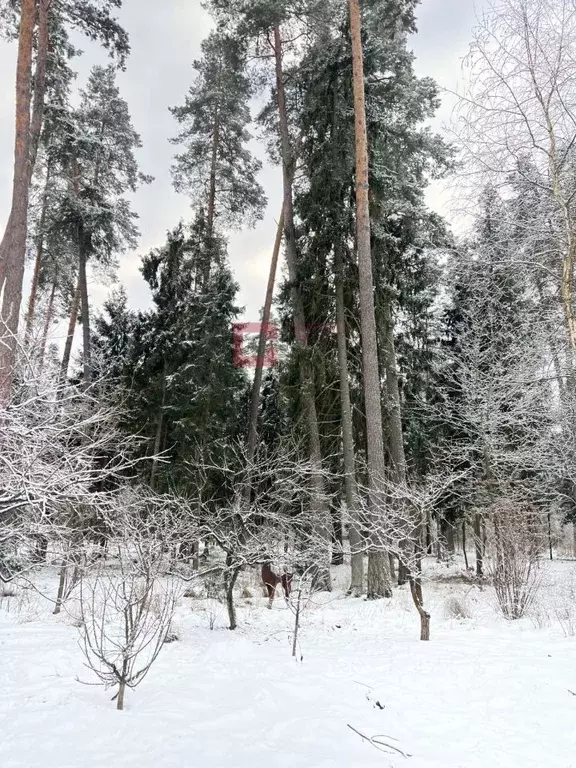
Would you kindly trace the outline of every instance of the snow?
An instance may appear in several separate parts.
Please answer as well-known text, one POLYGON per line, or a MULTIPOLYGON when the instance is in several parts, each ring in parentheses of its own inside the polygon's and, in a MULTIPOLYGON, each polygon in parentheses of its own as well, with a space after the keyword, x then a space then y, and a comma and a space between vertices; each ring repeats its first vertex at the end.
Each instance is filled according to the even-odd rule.
MULTIPOLYGON (((444 578, 425 585, 432 614, 432 639, 429 644, 418 641, 418 621, 404 587, 397 591, 392 601, 368 602, 343 596, 342 591, 318 596, 304 614, 301 635, 302 662, 291 659, 292 614, 279 598, 270 612, 252 583, 253 599, 238 598, 240 628, 234 634, 225 628, 225 611, 218 605, 214 631, 208 627, 213 610, 202 600, 182 598, 177 621, 179 641, 166 645, 148 677, 136 691, 128 691, 125 712, 116 712, 110 691, 78 682, 95 680, 84 666, 73 613, 51 616, 49 603, 32 591, 4 600, 0 608, 0 762, 1 768, 172 768, 261 768, 330 768, 407 766, 414 768, 568 768, 576 765, 576 698, 569 689, 576 691, 576 638, 565 635, 557 620, 527 619, 509 623, 498 615, 492 590, 444 578), (464 621, 444 617, 448 596, 456 595, 469 606, 472 618, 464 621), (387 735, 384 740, 411 756, 384 754, 348 726, 367 736, 387 735)), ((576 563, 555 562, 541 594, 540 606, 552 605, 564 584, 574 584, 576 563)), ((46 569, 37 584, 47 594, 55 593, 55 574, 46 569)))

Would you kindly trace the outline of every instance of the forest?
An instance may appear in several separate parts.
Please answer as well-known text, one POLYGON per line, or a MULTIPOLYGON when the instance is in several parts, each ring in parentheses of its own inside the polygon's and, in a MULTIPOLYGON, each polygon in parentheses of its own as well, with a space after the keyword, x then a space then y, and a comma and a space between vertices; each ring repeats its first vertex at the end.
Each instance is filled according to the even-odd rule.
POLYGON ((188 218, 164 221, 165 239, 143 252, 136 196, 156 183, 141 160, 143 143, 120 77, 130 66, 132 30, 122 20, 131 0, 0 0, 0 43, 15 61, 15 81, 3 79, 15 135, 0 151, 11 182, 0 244, 0 678, 6 699, 0 706, 0 765, 12 768, 243 766, 266 763, 303 768, 412 765, 416 768, 568 767, 574 756, 576 592, 576 7, 572 0, 482 0, 472 28, 458 92, 449 93, 419 71, 413 50, 422 0, 209 0, 188 2, 210 18, 210 30, 190 62, 188 90, 169 109, 172 121, 170 178, 175 192, 187 201, 188 218), (261 316, 247 319, 234 269, 236 232, 252 238, 272 219, 276 234, 263 261, 268 286, 256 300, 261 316), (138 309, 118 277, 123 264, 137 265, 148 300, 138 309), (432 202, 439 184, 452 202, 442 216, 432 202), (445 99, 454 105, 449 124, 440 126, 437 115, 445 99), (98 62, 83 67, 85 45, 98 62))

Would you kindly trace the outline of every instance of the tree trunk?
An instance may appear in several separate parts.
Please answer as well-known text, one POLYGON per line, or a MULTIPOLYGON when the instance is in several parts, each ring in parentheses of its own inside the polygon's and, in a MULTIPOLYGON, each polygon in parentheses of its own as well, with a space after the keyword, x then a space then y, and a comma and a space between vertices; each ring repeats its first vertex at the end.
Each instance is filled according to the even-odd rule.
POLYGON ((455 552, 454 527, 452 523, 448 521, 444 521, 444 534, 448 551, 452 556, 455 552))
POLYGON ((420 615, 421 627, 420 641, 430 641, 430 615, 424 608, 421 582, 420 578, 416 578, 410 577, 410 585, 413 601, 420 615))
POLYGON ((162 437, 164 425, 164 411, 166 400, 167 374, 167 364, 165 360, 163 368, 162 388, 161 405, 158 417, 153 449, 152 464, 150 476, 150 486, 153 491, 155 489, 158 463, 158 457, 162 448, 162 437))
POLYGON ((212 150, 210 170, 207 216, 207 238, 209 249, 206 261, 204 265, 202 279, 205 286, 209 280, 212 263, 214 236, 214 227, 216 207, 216 193, 218 153, 220 140, 220 115, 218 107, 214 117, 212 140, 212 150))
POLYGON ((36 162, 39 146, 43 122, 46 85, 46 72, 50 41, 49 36, 49 11, 55 0, 38 0, 38 25, 37 38, 36 65, 34 77, 32 113, 30 131, 30 147, 29 151, 30 163, 30 183, 36 162))
POLYGON ((270 319, 279 256, 284 227, 284 214, 282 209, 278 224, 276 237, 273 250, 268 282, 259 336, 255 373, 252 389, 249 418, 247 441, 247 459, 250 464, 254 460, 258 434, 258 415, 261 387, 270 319))
POLYGON ((0 311, 0 405, 6 404, 10 397, 12 382, 24 271, 26 246, 30 176, 31 172, 30 153, 30 139, 31 119, 30 115, 32 59, 36 10, 36 0, 22 0, 20 14, 18 53, 16 79, 16 110, 12 197, 10 214, 0 246, 0 296, 2 301, 0 311))
POLYGON ((61 566, 59 576, 59 583, 56 601, 55 606, 53 612, 54 615, 59 615, 64 598, 67 576, 67 564, 65 559, 61 566))
POLYGON ((83 385, 86 390, 90 385, 92 377, 91 350, 90 316, 87 277, 87 250, 85 240, 85 234, 82 226, 79 226, 78 244, 79 250, 79 271, 78 275, 79 279, 83 342, 83 385))
POLYGON ((49 163, 46 172, 46 176, 43 194, 42 207, 39 224, 39 230, 37 242, 36 255, 26 316, 25 329, 25 338, 27 342, 30 337, 35 317, 35 312, 39 288, 39 284, 44 252, 44 232, 47 210, 48 196, 48 192, 51 176, 51 168, 49 163))
POLYGON ((52 286, 46 312, 40 347, 39 354, 39 371, 43 369, 49 332, 54 318, 54 305, 57 286, 56 280, 54 280, 52 286))
POLYGON ((308 437, 310 462, 313 469, 311 481, 313 498, 311 508, 316 539, 315 544, 319 551, 315 581, 319 589, 331 590, 330 564, 331 560, 331 546, 330 519, 324 484, 320 438, 315 399, 313 373, 309 358, 309 349, 303 304, 299 288, 298 262, 293 209, 293 181, 295 160, 292 150, 287 117, 284 84, 282 45, 279 26, 275 24, 274 33, 277 95, 283 174, 283 197, 284 231, 287 263, 290 281, 297 354, 299 358, 302 397, 308 430, 308 437))
POLYGON ((351 399, 350 395, 344 296, 344 281, 342 255, 340 244, 336 243, 335 248, 336 310, 337 341, 340 390, 344 477, 346 510, 348 517, 349 536, 351 557, 351 581, 349 593, 358 598, 362 593, 364 584, 364 554, 358 519, 358 492, 356 480, 351 399))
POLYGON ((552 562, 553 560, 553 545, 552 534, 551 517, 551 513, 548 513, 547 516, 548 539, 549 547, 549 557, 552 562))
POLYGON ((573 532, 573 557, 576 558, 576 522, 575 520, 572 524, 573 532))
POLYGON ((476 568, 476 575, 481 578, 484 574, 484 548, 483 533, 482 516, 480 513, 476 513, 474 517, 474 534, 475 546, 476 568))
MULTIPOLYGON (((240 571, 240 568, 235 568, 232 572, 233 573, 227 572, 226 581, 226 602, 229 620, 229 629, 234 631, 237 627, 236 612, 235 610, 234 597, 233 591, 240 571)), ((227 565, 230 565, 230 557, 227 555, 227 565)))
MULTIPOLYGON (((352 47, 356 153, 356 196, 357 252, 359 280, 360 315, 364 398, 365 402, 370 510, 378 527, 386 523, 382 520, 384 503, 385 465, 382 421, 381 396, 374 300, 374 289, 371 252, 370 231, 368 152, 365 106, 364 73, 359 0, 349 0, 352 47)), ((371 597, 392 596, 387 554, 371 550, 369 554, 368 577, 368 592, 371 597), (370 558, 378 561, 370 565, 370 558), (371 582, 371 574, 378 582, 371 582)))
POLYGON ((119 688, 117 696, 117 711, 123 711, 124 707, 124 700, 125 696, 126 684, 125 680, 121 680, 119 684, 119 688))
POLYGON ((25 323, 25 343, 29 342, 35 317, 35 313, 38 293, 41 268, 43 259, 43 238, 41 237, 36 250, 36 256, 30 291, 25 323))
POLYGON ((61 365, 61 382, 64 383, 67 377, 70 361, 73 342, 75 330, 77 323, 80 300, 80 279, 78 282, 73 299, 71 309, 67 335, 61 365))
POLYGON ((462 521, 462 546, 465 565, 466 570, 468 571, 469 567, 467 552, 467 548, 466 525, 466 521, 462 521))
POLYGON ((389 598, 392 594, 390 583, 389 553, 376 549, 369 552, 367 572, 367 600, 379 599, 384 597, 389 598))

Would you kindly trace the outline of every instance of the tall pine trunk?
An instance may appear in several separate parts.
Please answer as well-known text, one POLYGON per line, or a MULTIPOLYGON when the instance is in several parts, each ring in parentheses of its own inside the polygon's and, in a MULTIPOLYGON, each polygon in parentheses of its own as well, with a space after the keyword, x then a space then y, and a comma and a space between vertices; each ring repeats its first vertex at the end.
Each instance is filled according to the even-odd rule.
POLYGON ((74 295, 71 307, 68 329, 61 365, 61 380, 63 384, 67 377, 75 331, 77 323, 80 304, 80 281, 79 278, 74 295))
POLYGON ((79 276, 80 302, 82 323, 83 349, 83 385, 86 389, 90 386, 92 375, 91 350, 90 316, 87 277, 87 253, 86 236, 83 228, 80 224, 78 234, 79 276))
POLYGON ((217 165, 220 140, 220 118, 219 111, 217 108, 214 118, 212 134, 212 149, 210 169, 210 175, 207 212, 207 228, 208 254, 204 265, 202 278, 205 286, 209 280, 212 264, 212 260, 214 248, 214 231, 216 208, 217 165))
POLYGON ((270 320, 272 303, 275 283, 280 250, 284 227, 284 214, 282 209, 273 250, 259 336, 255 372, 251 396, 247 441, 247 457, 249 464, 253 461, 256 448, 258 432, 258 413, 261 387, 270 320))
POLYGON ((48 194, 52 171, 50 162, 48 162, 46 170, 46 176, 42 199, 42 206, 38 229, 39 229, 36 247, 36 256, 29 297, 25 325, 25 337, 28 341, 31 334, 34 321, 39 288, 40 276, 43 262, 44 252, 44 232, 46 220, 48 201, 48 194))
POLYGON ((57 285, 56 278, 53 282, 47 306, 39 353, 39 370, 42 371, 44 364, 46 350, 49 331, 54 319, 54 308, 57 285))
POLYGON ((340 392, 345 494, 345 500, 347 512, 351 558, 351 576, 350 593, 358 597, 363 593, 364 571, 364 556, 358 520, 358 491, 356 482, 352 414, 349 381, 344 293, 344 280, 341 247, 338 242, 335 247, 336 311, 337 339, 340 392))
POLYGON ((22 0, 20 14, 19 36, 16 81, 16 108, 12 198, 10 213, 0 247, 0 405, 7 404, 11 392, 16 342, 22 294, 26 245, 30 177, 31 173, 30 154, 32 57, 36 14, 36 0, 22 0))
POLYGON ((293 155, 289 133, 284 84, 282 44, 279 25, 274 26, 274 45, 276 72, 277 100, 280 132, 283 175, 283 197, 284 231, 287 263, 291 290, 294 326, 301 381, 301 391, 308 431, 309 456, 312 469, 312 499, 311 510, 313 518, 312 522, 319 551, 317 558, 317 584, 320 588, 331 589, 330 565, 331 561, 331 522, 326 498, 322 464, 321 446, 315 399, 313 373, 309 356, 308 340, 303 303, 299 288, 298 261, 294 221, 293 200, 293 182, 295 159, 293 155))
MULTIPOLYGON (((386 523, 382 520, 384 504, 385 470, 380 381, 374 301, 374 291, 370 232, 368 153, 365 105, 364 74, 359 0, 349 0, 350 20, 352 47, 356 153, 356 193, 357 253, 359 276, 360 322, 361 326, 363 381, 365 407, 369 486, 369 497, 370 513, 378 527, 386 523)), ((391 596, 388 554, 379 549, 369 550, 368 585, 368 596, 374 598, 391 596)))

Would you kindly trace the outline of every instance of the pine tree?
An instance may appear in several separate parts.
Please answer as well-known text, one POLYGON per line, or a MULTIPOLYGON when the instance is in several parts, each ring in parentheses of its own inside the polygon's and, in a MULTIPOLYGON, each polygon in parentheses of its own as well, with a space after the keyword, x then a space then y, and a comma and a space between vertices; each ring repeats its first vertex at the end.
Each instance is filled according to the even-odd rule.
POLYGON ((87 264, 90 259, 113 269, 117 255, 130 246, 134 246, 138 232, 135 222, 136 218, 125 195, 136 190, 140 183, 151 181, 139 172, 135 151, 140 145, 140 138, 132 126, 127 104, 120 95, 115 78, 115 70, 111 66, 94 68, 91 73, 78 110, 74 113, 63 160, 70 183, 69 190, 62 200, 58 218, 61 229, 75 245, 78 259, 78 284, 83 330, 83 380, 86 387, 92 379, 91 360, 90 316, 87 276, 87 264))
POLYGON ((20 7, 10 0, 5 0, 0 7, 0 19, 5 34, 18 38, 18 59, 16 79, 16 127, 14 169, 11 210, 0 246, 0 293, 2 300, 0 311, 0 403, 6 403, 10 395, 23 286, 28 220, 29 193, 42 129, 47 81, 48 58, 52 44, 51 31, 59 26, 51 21, 57 15, 68 28, 77 28, 92 39, 100 41, 123 62, 129 49, 126 34, 111 14, 111 10, 120 5, 120 0, 105 0, 96 4, 88 0, 66 0, 61 3, 54 3, 50 0, 22 0, 20 7))
POLYGON ((250 224, 261 217, 266 200, 257 178, 261 163, 253 157, 247 146, 251 138, 248 128, 251 119, 248 104, 252 91, 246 72, 246 54, 240 41, 236 38, 213 32, 202 44, 202 58, 194 63, 197 74, 182 106, 171 108, 172 113, 182 128, 173 142, 184 147, 184 151, 176 156, 173 168, 174 183, 177 190, 185 192, 190 196, 193 208, 205 207, 208 235, 213 236, 217 221, 222 228, 250 224))

